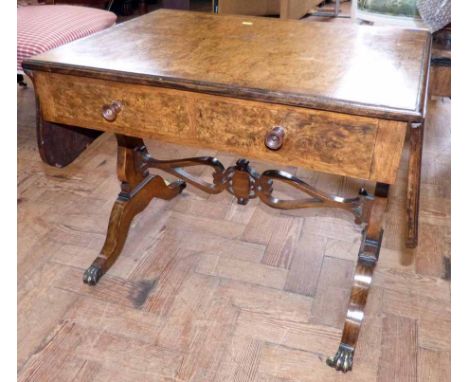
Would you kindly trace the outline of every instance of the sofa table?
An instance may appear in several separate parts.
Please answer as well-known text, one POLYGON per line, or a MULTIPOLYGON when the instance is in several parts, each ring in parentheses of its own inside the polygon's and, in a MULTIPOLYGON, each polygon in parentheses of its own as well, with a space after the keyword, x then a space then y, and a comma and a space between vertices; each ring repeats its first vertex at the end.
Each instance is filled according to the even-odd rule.
POLYGON ((341 341, 337 353, 326 362, 337 370, 348 371, 351 367, 374 269, 377 263, 383 233, 382 224, 390 184, 395 182, 408 124, 418 125, 424 123, 431 37, 427 32, 352 25, 331 25, 240 16, 223 16, 171 10, 159 10, 115 27, 86 39, 74 42, 25 61, 24 68, 35 84, 39 121, 115 133, 117 140, 117 173, 122 187, 113 208, 103 249, 84 274, 84 282, 94 286, 117 259, 124 245, 132 218, 144 209, 154 197, 168 200, 177 196, 187 184, 213 194, 228 190, 241 205, 256 197, 273 208, 288 209, 332 206, 346 210, 362 228, 362 240, 341 341), (151 157, 141 138, 152 138, 174 143, 231 152, 247 157, 376 182, 373 194, 363 189, 357 195, 345 197, 324 193, 288 173, 273 169, 258 174, 245 158, 227 169, 214 156, 164 160, 151 157), (303 192, 304 198, 285 200, 276 198, 274 190, 275 182, 283 182, 303 192), (199 179, 184 169, 192 166, 210 166, 213 171, 213 182, 199 179), (179 180, 169 184, 160 176, 149 174, 152 167, 176 176, 179 180), (334 39, 337 34, 348 38, 334 39))

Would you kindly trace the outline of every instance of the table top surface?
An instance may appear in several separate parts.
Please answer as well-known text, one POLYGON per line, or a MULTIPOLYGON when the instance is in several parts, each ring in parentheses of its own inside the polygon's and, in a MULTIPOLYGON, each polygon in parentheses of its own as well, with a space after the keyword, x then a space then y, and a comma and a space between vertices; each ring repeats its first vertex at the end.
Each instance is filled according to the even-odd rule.
POLYGON ((167 87, 291 105, 402 120, 419 120, 424 117, 431 35, 423 31, 361 25, 283 20, 256 17, 217 15, 185 11, 159 10, 107 29, 91 36, 60 47, 27 60, 23 64, 26 70, 40 70, 167 87))

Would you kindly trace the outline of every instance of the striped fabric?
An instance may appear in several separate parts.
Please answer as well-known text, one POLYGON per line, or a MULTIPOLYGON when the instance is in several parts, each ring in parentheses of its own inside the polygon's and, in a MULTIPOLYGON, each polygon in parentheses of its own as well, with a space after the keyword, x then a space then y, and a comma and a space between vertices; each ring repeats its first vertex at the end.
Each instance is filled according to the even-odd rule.
POLYGON ((97 32, 113 25, 116 20, 116 15, 107 11, 79 6, 59 5, 40 5, 36 6, 18 7, 17 12, 17 68, 18 72, 22 72, 22 63, 24 59, 97 32))

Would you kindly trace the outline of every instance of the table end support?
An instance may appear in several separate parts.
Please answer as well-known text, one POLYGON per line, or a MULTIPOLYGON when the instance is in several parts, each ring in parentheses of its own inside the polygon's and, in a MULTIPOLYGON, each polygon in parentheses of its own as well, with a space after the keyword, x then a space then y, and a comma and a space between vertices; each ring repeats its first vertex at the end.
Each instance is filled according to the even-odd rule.
POLYGON ((91 265, 84 273, 83 282, 89 285, 96 285, 99 280, 113 264, 121 253, 127 237, 131 222, 135 216, 144 210, 153 198, 168 200, 173 199, 185 189, 186 184, 182 179, 169 184, 159 175, 150 175, 142 161, 142 156, 147 151, 141 139, 117 135, 118 145, 118 175, 121 182, 121 191, 113 207, 110 218, 105 243, 100 253, 91 265))

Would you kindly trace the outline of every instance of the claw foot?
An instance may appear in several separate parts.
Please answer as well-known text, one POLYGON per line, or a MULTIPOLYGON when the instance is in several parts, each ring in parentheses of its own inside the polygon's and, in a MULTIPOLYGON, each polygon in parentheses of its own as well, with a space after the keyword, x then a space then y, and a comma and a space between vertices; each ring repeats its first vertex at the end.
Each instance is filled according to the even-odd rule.
POLYGON ((341 343, 337 352, 334 357, 329 357, 326 362, 328 366, 335 368, 338 372, 340 369, 343 373, 352 370, 354 349, 349 346, 341 343))
POLYGON ((175 182, 175 184, 176 182, 179 188, 179 194, 182 193, 182 192, 186 187, 187 186, 185 181, 179 180, 175 182))
POLYGON ((84 273, 83 278, 83 282, 89 285, 96 285, 103 273, 102 272, 101 268, 95 265, 91 265, 84 273))

